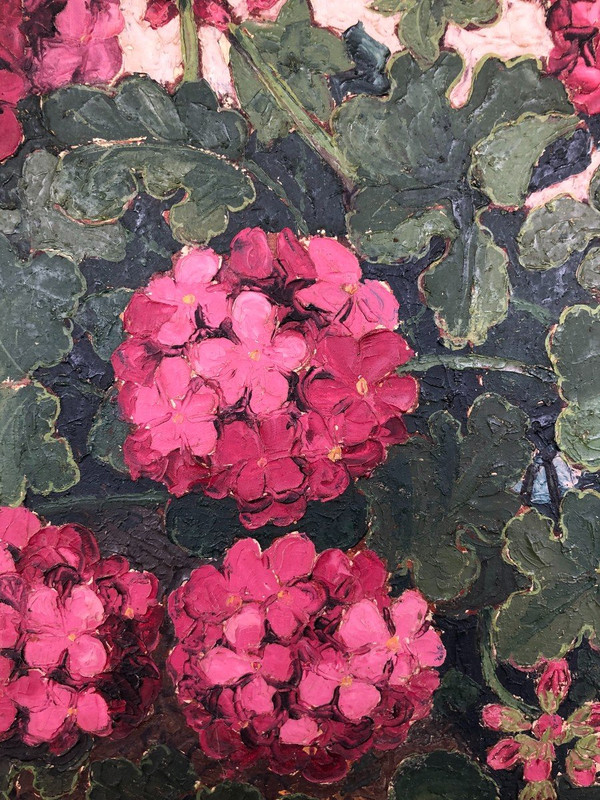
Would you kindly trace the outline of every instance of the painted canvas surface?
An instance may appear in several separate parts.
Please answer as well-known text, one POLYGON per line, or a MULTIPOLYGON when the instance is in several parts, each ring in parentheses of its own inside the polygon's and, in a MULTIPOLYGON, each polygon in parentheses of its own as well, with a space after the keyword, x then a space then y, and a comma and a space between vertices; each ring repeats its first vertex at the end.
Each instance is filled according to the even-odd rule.
POLYGON ((600 790, 600 1, 591 0, 0 0, 0 799, 29 800, 599 800, 600 790))

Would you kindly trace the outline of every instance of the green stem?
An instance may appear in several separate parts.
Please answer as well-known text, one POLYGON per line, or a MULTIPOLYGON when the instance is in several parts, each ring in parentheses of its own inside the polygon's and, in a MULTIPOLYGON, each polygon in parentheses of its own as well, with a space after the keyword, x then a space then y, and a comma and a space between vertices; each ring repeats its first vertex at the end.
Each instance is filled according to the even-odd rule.
POLYGON ((511 304, 514 309, 522 311, 531 315, 540 322, 545 325, 549 325, 555 318, 552 313, 538 304, 532 303, 517 297, 511 297, 511 304))
POLYGON ((193 82, 198 80, 199 72, 199 48, 198 35, 193 7, 193 0, 177 0, 180 20, 180 29, 182 56, 184 68, 182 82, 193 82))
POLYGON ((483 677, 486 683, 496 694, 503 704, 518 710, 530 717, 539 717, 539 709, 528 704, 516 697, 503 686, 496 672, 495 663, 495 650, 492 640, 492 624, 493 608, 484 608, 480 610, 479 623, 479 644, 483 677))
POLYGON ((318 154, 328 163, 341 179, 346 189, 351 191, 354 187, 349 176, 353 174, 354 170, 334 143, 333 138, 307 113, 298 99, 289 87, 263 57, 247 31, 240 27, 232 27, 231 45, 245 61, 256 77, 275 102, 279 109, 288 115, 297 131, 318 154))
POLYGON ((287 207, 293 216, 297 226, 298 232, 305 236, 309 236, 309 231, 301 212, 290 200, 281 184, 274 179, 253 160, 245 159, 244 165, 257 179, 271 190, 287 207))
POLYGON ((101 508, 107 506, 133 505, 142 506, 149 506, 162 505, 172 498, 166 491, 153 490, 144 493, 115 495, 111 495, 104 497, 85 496, 75 497, 63 497, 44 500, 38 503, 33 503, 33 510, 42 515, 47 516, 57 513, 68 512, 72 510, 84 510, 101 508))
POLYGON ((397 370, 398 374, 407 373, 423 373, 437 366, 444 366, 450 369, 459 370, 466 370, 470 369, 479 370, 510 372, 536 378, 547 383, 552 383, 556 381, 556 377, 553 371, 548 368, 523 363, 512 359, 474 354, 457 355, 449 354, 431 354, 418 357, 408 362, 397 370))

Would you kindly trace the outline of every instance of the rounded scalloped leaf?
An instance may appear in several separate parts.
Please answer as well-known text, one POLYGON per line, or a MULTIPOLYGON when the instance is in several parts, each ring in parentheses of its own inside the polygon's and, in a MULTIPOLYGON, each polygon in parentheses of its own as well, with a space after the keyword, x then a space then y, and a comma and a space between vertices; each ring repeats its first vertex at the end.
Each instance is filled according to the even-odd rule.
POLYGON ((498 800, 499 796, 498 788, 494 781, 484 773, 478 765, 463 754, 438 750, 426 755, 410 757, 402 762, 391 781, 388 794, 389 800, 468 800, 498 800))

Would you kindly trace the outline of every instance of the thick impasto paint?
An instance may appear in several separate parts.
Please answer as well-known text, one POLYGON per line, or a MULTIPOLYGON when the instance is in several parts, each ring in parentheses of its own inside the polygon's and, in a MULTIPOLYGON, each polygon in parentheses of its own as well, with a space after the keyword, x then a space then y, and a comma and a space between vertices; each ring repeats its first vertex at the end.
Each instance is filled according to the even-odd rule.
POLYGON ((590 0, 0 0, 0 798, 7 800, 442 800, 598 800, 600 784, 600 1, 590 0))

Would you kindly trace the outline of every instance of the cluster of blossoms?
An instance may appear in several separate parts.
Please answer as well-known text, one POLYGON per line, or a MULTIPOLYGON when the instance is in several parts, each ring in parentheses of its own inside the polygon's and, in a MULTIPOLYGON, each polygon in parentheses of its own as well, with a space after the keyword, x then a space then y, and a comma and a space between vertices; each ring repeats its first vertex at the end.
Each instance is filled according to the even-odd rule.
POLYGON ((278 539, 263 553, 255 539, 239 540, 227 553, 221 570, 206 565, 192 572, 190 579, 169 597, 169 611, 178 641, 167 662, 188 723, 198 733, 202 750, 213 758, 226 760, 231 768, 248 766, 259 759, 267 759, 271 770, 279 774, 301 773, 309 781, 328 783, 343 778, 351 762, 370 749, 392 750, 405 740, 410 726, 430 712, 432 695, 439 682, 437 670, 446 656, 439 635, 431 626, 428 604, 417 590, 407 590, 397 600, 389 597, 386 568, 373 551, 365 550, 351 558, 338 549, 325 550, 317 557, 314 547, 304 534, 294 533, 278 539))
POLYGON ((482 715, 484 724, 493 730, 517 735, 500 740, 488 753, 487 762, 494 769, 510 769, 518 764, 523 764, 523 777, 526 783, 519 796, 519 800, 556 800, 557 795, 551 777, 553 763, 556 757, 555 747, 575 742, 566 757, 566 771, 574 786, 585 787, 594 784, 600 765, 600 702, 585 703, 565 719, 557 713, 569 690, 571 683, 571 674, 565 659, 547 662, 537 685, 536 694, 543 713, 535 720, 526 716, 516 709, 494 704, 484 707, 482 715))
POLYGON ((554 45, 548 60, 548 71, 558 76, 568 90, 571 100, 578 110, 590 115, 600 113, 600 0, 555 0, 548 11, 547 25, 552 34, 554 45))
POLYGON ((120 70, 123 57, 117 37, 125 25, 118 0, 2 0, 0 6, 0 161, 9 157, 17 150, 22 138, 22 129, 15 112, 16 103, 32 92, 48 92, 71 83, 102 84, 110 82, 120 70))
MULTIPOLYGON (((193 9, 195 18, 198 25, 203 24, 213 26, 222 31, 226 30, 231 21, 239 22, 242 18, 255 16, 270 9, 277 4, 279 0, 230 0, 193 0, 193 9)), ((175 0, 148 0, 145 20, 155 29, 166 24, 178 14, 178 8, 175 0)))
POLYGON ((42 526, 37 516, 23 508, 1 508, 0 513, 0 740, 18 735, 27 746, 48 743, 52 752, 61 753, 72 747, 82 731, 100 736, 124 735, 148 713, 160 687, 159 672, 148 654, 156 647, 163 609, 157 603, 158 582, 153 575, 130 570, 128 562, 122 557, 101 558, 92 533, 76 525, 42 526))
POLYGON ((408 436, 401 415, 415 407, 419 388, 413 377, 398 377, 394 371, 414 354, 403 338, 392 330, 398 325, 398 305, 387 283, 362 279, 360 264, 352 252, 334 239, 314 237, 305 246, 288 230, 268 237, 260 228, 244 229, 233 241, 230 256, 223 260, 211 249, 185 249, 175 257, 173 271, 155 276, 146 288, 136 291, 124 313, 124 328, 130 335, 112 356, 123 417, 136 427, 124 444, 124 458, 133 477, 146 476, 165 483, 172 493, 179 496, 198 486, 214 498, 235 497, 244 526, 254 529, 272 520, 279 525, 288 525, 303 516, 308 500, 329 500, 342 494, 352 479, 368 475, 385 458, 387 445, 404 442, 408 436))

